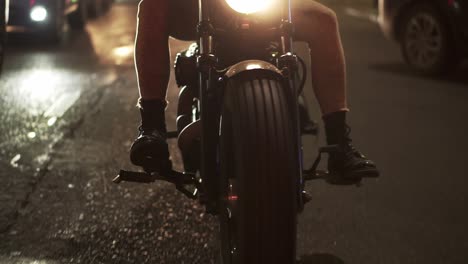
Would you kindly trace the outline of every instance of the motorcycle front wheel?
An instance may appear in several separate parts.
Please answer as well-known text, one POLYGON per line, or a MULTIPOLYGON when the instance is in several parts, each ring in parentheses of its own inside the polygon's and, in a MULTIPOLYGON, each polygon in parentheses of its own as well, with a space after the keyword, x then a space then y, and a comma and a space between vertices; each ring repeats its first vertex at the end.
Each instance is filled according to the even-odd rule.
POLYGON ((297 210, 299 175, 297 128, 293 121, 294 113, 288 99, 288 89, 276 74, 260 70, 255 70, 239 74, 228 81, 224 94, 224 101, 221 119, 219 157, 221 176, 221 202, 219 218, 221 241, 221 256, 223 264, 257 263, 282 264, 295 264, 297 210))

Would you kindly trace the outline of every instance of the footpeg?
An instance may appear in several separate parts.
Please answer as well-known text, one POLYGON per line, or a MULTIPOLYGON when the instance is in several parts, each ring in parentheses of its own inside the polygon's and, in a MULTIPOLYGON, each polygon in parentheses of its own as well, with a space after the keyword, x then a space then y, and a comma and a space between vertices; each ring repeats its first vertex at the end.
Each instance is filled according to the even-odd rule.
POLYGON ((321 160, 322 153, 331 153, 339 151, 338 145, 329 145, 320 148, 319 153, 311 168, 307 170, 303 171, 303 177, 305 181, 321 179, 325 180, 328 183, 334 185, 353 185, 360 186, 362 178, 346 179, 338 175, 331 174, 327 171, 317 170, 317 168, 321 160))
POLYGON ((150 174, 142 172, 136 172, 120 170, 119 174, 113 179, 113 182, 117 184, 121 183, 123 181, 131 182, 144 183, 149 183, 154 182, 157 178, 154 176, 150 174))
POLYGON ((179 172, 172 170, 166 175, 161 175, 155 172, 149 173, 120 170, 119 174, 112 181, 117 184, 121 183, 123 181, 129 182, 144 183, 151 183, 160 180, 168 182, 175 184, 176 189, 181 192, 189 198, 194 199, 198 198, 198 191, 201 187, 201 182, 197 179, 195 174, 191 173, 183 172, 179 172), (193 190, 188 189, 186 185, 191 185, 195 187, 193 190))
POLYGON ((321 147, 320 146, 318 155, 311 168, 307 170, 303 171, 304 180, 306 180, 323 179, 327 177, 328 173, 327 171, 323 171, 317 170, 319 164, 320 164, 322 153, 331 153, 339 151, 339 146, 337 145, 326 145, 328 146, 321 147))

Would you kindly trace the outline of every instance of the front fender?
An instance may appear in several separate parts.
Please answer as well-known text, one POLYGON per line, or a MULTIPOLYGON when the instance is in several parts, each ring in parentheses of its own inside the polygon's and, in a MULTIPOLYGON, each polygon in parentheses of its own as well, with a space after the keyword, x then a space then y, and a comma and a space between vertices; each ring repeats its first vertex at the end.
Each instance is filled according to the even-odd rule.
POLYGON ((282 72, 275 66, 272 64, 265 61, 259 60, 247 60, 238 63, 230 67, 224 76, 228 79, 233 77, 240 73, 247 71, 254 70, 259 70, 259 69, 273 72, 282 76, 282 72))

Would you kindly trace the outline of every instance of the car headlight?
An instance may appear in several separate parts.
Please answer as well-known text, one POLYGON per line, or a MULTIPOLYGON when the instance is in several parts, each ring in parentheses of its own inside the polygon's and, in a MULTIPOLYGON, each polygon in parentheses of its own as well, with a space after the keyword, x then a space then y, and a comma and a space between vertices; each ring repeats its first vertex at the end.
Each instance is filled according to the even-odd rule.
POLYGON ((45 7, 41 6, 35 6, 31 9, 30 13, 30 17, 33 21, 38 22, 44 21, 47 17, 47 10, 45 7))
POLYGON ((250 14, 267 10, 270 7, 277 1, 275 0, 226 0, 227 4, 233 9, 237 12, 246 14, 250 14))

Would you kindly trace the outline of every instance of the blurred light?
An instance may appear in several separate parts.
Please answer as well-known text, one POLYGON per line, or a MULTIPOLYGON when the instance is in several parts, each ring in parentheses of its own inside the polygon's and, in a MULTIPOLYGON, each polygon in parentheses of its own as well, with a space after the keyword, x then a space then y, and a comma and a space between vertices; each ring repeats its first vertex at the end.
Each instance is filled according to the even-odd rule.
POLYGON ((36 133, 34 132, 30 132, 27 134, 28 138, 31 138, 32 139, 36 137, 36 133))
POLYGON ((133 58, 134 46, 133 44, 131 45, 117 47, 113 49, 111 55, 116 65, 121 65, 129 62, 130 60, 133 64, 133 58))
POLYGON ((57 118, 58 117, 54 116, 50 118, 49 118, 47 122, 48 127, 49 126, 53 126, 57 120, 57 118))
POLYGON ((231 8, 240 13, 249 14, 267 10, 268 8, 272 6, 275 1, 276 0, 226 0, 227 3, 231 8))
POLYGON ((21 158, 21 156, 22 155, 18 154, 14 156, 10 162, 11 166, 17 168, 18 166, 18 162, 21 158))
POLYGON ((58 97, 55 100, 51 106, 45 111, 44 116, 48 117, 61 116, 79 99, 81 92, 79 91, 66 91, 68 92, 62 94, 58 97))
POLYGON ((44 21, 47 17, 47 11, 45 7, 41 6, 36 6, 32 8, 30 12, 30 18, 34 21, 39 22, 44 21))
POLYGON ((81 93, 79 89, 64 89, 64 88, 74 83, 72 73, 65 72, 48 69, 45 66, 45 69, 35 69, 31 71, 27 71, 25 74, 21 74, 18 85, 19 98, 29 104, 28 108, 30 111, 36 108, 42 108, 41 110, 37 109, 34 114, 38 115, 43 113, 45 117, 49 118, 61 116, 73 103, 78 98, 81 93), (42 112, 44 107, 46 112, 42 112))
POLYGON ((257 64, 250 64, 246 66, 247 71, 248 70, 257 69, 261 69, 261 65, 257 64))
POLYGON ((347 7, 346 9, 345 7, 345 12, 347 15, 361 19, 369 20, 374 23, 378 23, 379 19, 377 15, 375 14, 370 14, 366 12, 361 11, 357 9, 349 7, 347 7))
POLYGON ((129 46, 125 46, 114 48, 113 50, 113 54, 118 57, 128 57, 132 55, 133 54, 134 46, 132 45, 127 45, 129 46))
POLYGON ((29 96, 32 100, 36 101, 47 101, 52 98, 56 97, 54 90, 61 76, 50 70, 44 69, 39 69, 30 72, 26 75, 22 77, 18 88, 20 91, 24 91, 25 95, 29 96))
POLYGON ((4 24, 8 25, 9 19, 9 0, 6 0, 5 3, 6 8, 5 9, 5 21, 6 23, 4 24))
POLYGON ((30 16, 33 21, 39 22, 44 21, 47 17, 47 9, 44 8, 46 7, 40 6, 36 6, 32 8, 29 16, 30 16))
POLYGON ((45 117, 42 121, 44 125, 54 123, 53 119, 49 121, 50 118, 57 117, 58 120, 80 97, 84 85, 86 85, 89 76, 78 70, 65 69, 56 67, 55 63, 49 54, 38 54, 30 57, 31 68, 27 68, 11 72, 11 85, 15 89, 8 89, 8 94, 18 106, 20 106, 31 115, 45 117))

